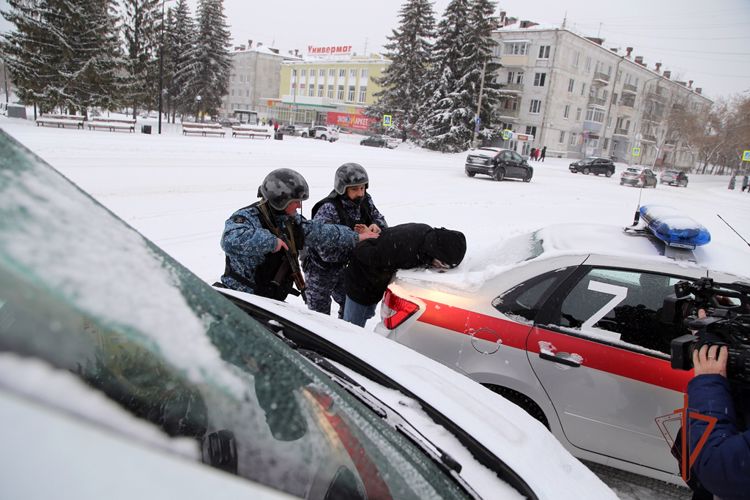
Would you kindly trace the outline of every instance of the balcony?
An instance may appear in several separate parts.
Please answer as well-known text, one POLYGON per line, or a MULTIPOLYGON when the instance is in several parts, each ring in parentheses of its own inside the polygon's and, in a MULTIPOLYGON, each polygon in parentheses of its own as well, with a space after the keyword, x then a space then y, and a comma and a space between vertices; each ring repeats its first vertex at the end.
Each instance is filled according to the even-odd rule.
POLYGON ((655 112, 651 111, 653 112, 647 112, 643 114, 643 119, 646 121, 657 122, 657 123, 662 121, 663 115, 660 113, 655 112))
POLYGON ((629 98, 623 97, 620 101, 619 105, 623 107, 632 108, 630 109, 634 108, 635 100, 634 98, 629 98))
POLYGON ((608 85, 610 80, 610 76, 606 74, 599 72, 595 72, 593 77, 592 84, 593 85, 608 85))
POLYGON ((622 88, 622 92, 625 93, 637 94, 637 88, 635 85, 629 84, 625 83, 627 84, 623 84, 622 88))
POLYGON ((643 135, 642 138, 642 142, 656 143, 656 137, 653 135, 643 135))
POLYGON ((501 92, 518 93, 524 92, 523 91, 524 87, 524 83, 508 83, 510 84, 505 84, 500 88, 501 92))
POLYGON ((594 122, 595 121, 584 120, 583 125, 583 130, 586 131, 596 134, 598 134, 602 129, 602 123, 594 122))
POLYGON ((504 55, 499 58, 503 67, 525 67, 529 65, 529 55, 504 55))
POLYGON ((495 111, 496 118, 519 118, 519 109, 500 108, 495 111))
POLYGON ((627 129, 617 128, 616 128, 613 133, 613 135, 623 136, 627 136, 629 135, 629 131, 627 129))
POLYGON ((606 104, 606 99, 597 97, 595 96, 590 96, 588 101, 590 105, 600 106, 601 107, 605 107, 607 103, 606 104))
POLYGON ((655 92, 648 92, 646 95, 647 99, 648 99, 660 102, 665 102, 666 98, 666 96, 659 94, 655 92))

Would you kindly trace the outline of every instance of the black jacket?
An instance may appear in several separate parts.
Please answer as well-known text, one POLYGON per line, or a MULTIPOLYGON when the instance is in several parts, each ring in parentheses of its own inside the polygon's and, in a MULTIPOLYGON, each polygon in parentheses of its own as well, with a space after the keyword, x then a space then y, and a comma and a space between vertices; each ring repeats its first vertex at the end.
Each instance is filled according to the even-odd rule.
POLYGON ((379 302, 398 269, 408 269, 428 266, 435 257, 452 266, 458 265, 463 258, 466 250, 465 238, 462 233, 441 228, 437 229, 425 224, 409 223, 386 228, 382 231, 379 238, 365 240, 356 247, 345 273, 346 295, 361 305, 371 305, 379 302))

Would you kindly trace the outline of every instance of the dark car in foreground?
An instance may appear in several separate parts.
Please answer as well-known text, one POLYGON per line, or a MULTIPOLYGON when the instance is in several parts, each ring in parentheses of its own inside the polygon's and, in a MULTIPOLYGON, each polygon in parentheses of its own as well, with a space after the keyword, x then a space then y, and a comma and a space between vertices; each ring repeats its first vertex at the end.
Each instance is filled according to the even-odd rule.
POLYGON ((397 147, 400 140, 381 135, 373 135, 375 136, 370 136, 360 141, 360 145, 375 147, 386 148, 393 149, 397 147))
POLYGON ((329 317, 263 298, 232 296, 233 303, 158 248, 44 162, 0 131, 0 441, 3 445, 2 490, 6 498, 79 498, 286 498, 290 496, 315 499, 418 498, 615 498, 610 490, 518 408, 467 379, 456 379, 449 370, 393 342, 329 317), (495 400, 499 412, 484 405, 482 400, 495 400))
POLYGON ((604 175, 607 177, 611 177, 615 171, 615 166, 611 159, 598 157, 588 157, 570 164, 569 169, 571 173, 582 173, 586 175, 590 173, 598 175, 604 175))
POLYGON ((661 174, 660 179, 660 184, 666 184, 674 186, 683 187, 687 187, 688 183, 688 176, 684 171, 671 169, 672 170, 666 170, 661 174))
POLYGON ((655 173, 649 168, 637 167, 629 167, 621 173, 620 185, 626 185, 640 187, 651 187, 655 188, 657 184, 657 178, 655 173))
POLYGON ((467 157, 465 164, 465 172, 467 176, 473 177, 477 174, 487 175, 498 181, 506 179, 516 179, 528 182, 533 178, 533 168, 519 154, 514 151, 506 149, 490 147, 484 147, 476 150, 472 150, 467 157))

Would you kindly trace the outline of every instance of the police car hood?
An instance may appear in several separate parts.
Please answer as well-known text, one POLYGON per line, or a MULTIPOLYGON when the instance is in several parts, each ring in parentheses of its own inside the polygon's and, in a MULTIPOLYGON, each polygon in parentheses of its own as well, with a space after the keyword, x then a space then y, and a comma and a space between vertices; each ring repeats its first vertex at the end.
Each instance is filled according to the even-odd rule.
MULTIPOLYGON (((614 493, 597 477, 566 450, 543 425, 531 417, 522 409, 466 377, 457 377, 454 371, 407 347, 353 325, 307 309, 303 304, 290 304, 222 288, 221 293, 232 295, 303 327, 313 335, 326 340, 391 379, 459 427, 523 478, 540 499, 616 499, 614 493)), ((395 390, 386 388, 345 367, 338 365, 377 398, 394 408, 432 442, 463 465, 461 475, 482 498, 517 498, 517 493, 497 478, 496 474, 477 462, 470 453, 451 433, 427 416, 421 403, 395 390)))
POLYGON ((397 280, 420 287, 449 291, 476 291, 487 282, 515 267, 534 261, 553 258, 566 255, 580 256, 582 264, 589 255, 602 255, 647 261, 659 262, 686 267, 712 270, 732 276, 747 275, 747 265, 748 253, 715 241, 694 250, 695 261, 676 261, 664 255, 664 245, 651 237, 625 232, 623 226, 599 224, 568 224, 548 225, 535 231, 514 235, 487 246, 482 251, 472 252, 471 240, 468 241, 468 250, 464 261, 456 268, 442 273, 431 269, 398 271, 397 280))

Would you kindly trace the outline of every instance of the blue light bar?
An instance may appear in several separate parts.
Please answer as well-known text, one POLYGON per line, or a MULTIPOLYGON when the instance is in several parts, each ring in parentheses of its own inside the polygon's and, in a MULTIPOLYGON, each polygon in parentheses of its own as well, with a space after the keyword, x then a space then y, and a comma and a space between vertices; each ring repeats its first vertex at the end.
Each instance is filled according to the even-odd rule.
POLYGON ((669 207, 653 205, 647 205, 639 208, 641 217, 655 237, 672 247, 693 249, 710 242, 711 238, 709 231, 703 226, 690 217, 686 216, 674 209, 669 207))

